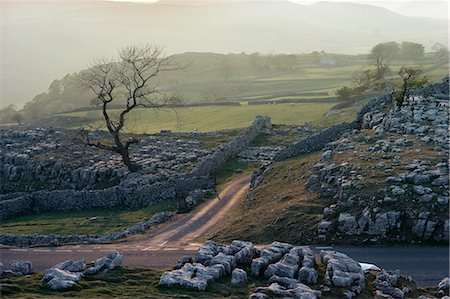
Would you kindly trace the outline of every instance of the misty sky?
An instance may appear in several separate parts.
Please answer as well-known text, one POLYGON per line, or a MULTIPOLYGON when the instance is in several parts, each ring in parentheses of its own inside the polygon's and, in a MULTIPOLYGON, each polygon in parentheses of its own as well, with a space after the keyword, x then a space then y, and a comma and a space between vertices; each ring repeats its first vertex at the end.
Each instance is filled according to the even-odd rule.
POLYGON ((113 56, 119 48, 132 44, 154 44, 164 46, 169 53, 180 53, 189 51, 227 53, 253 52, 270 53, 309 53, 315 50, 347 54, 367 53, 376 43, 395 40, 400 41, 406 40, 423 43, 428 51, 435 42, 447 44, 448 26, 447 1, 389 1, 359 0, 358 3, 382 6, 391 10, 370 6, 356 6, 351 4, 319 3, 315 1, 283 0, 241 3, 229 0, 213 6, 214 0, 161 0, 160 4, 116 3, 109 1, 0 1, 0 108, 10 104, 20 106, 47 90, 52 81, 65 75, 85 69, 96 57, 113 56), (212 5, 186 5, 187 2, 207 3, 212 5), (423 16, 429 19, 400 16, 423 16))
MULTIPOLYGON (((448 5, 448 0, 370 0, 355 0, 351 1, 339 0, 325 0, 328 2, 347 2, 368 4, 383 7, 404 15, 413 16, 418 16, 436 18, 449 18, 448 5), (415 3, 415 5, 411 5, 411 3, 415 3), (447 9, 443 9, 443 7, 447 7, 447 9)), ((157 2, 159 0, 109 0, 107 1, 124 2, 153 3, 157 2)), ((288 1, 306 5, 316 3, 320 1, 308 0, 288 0, 288 1)), ((164 1, 179 2, 179 3, 186 2, 192 2, 192 0, 166 0, 164 1)), ((271 1, 275 1, 273 0, 250 0, 256 2, 271 1)), ((219 0, 199 0, 202 1, 221 1, 219 0)), ((229 1, 243 1, 241 0, 226 0, 229 1)))

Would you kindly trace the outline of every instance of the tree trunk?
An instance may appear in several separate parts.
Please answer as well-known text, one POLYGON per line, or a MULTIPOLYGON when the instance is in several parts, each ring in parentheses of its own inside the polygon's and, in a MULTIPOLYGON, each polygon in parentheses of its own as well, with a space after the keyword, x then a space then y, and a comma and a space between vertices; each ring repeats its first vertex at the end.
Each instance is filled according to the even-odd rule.
POLYGON ((131 161, 129 154, 129 151, 127 147, 123 145, 120 139, 119 134, 115 134, 114 136, 114 140, 116 144, 117 150, 117 152, 121 155, 123 162, 127 167, 130 172, 135 172, 139 170, 139 168, 137 164, 131 161))
POLYGON ((120 155, 122 156, 123 163, 126 165, 130 172, 135 172, 139 170, 139 168, 137 164, 131 161, 128 150, 124 148, 123 147, 120 151, 120 155))

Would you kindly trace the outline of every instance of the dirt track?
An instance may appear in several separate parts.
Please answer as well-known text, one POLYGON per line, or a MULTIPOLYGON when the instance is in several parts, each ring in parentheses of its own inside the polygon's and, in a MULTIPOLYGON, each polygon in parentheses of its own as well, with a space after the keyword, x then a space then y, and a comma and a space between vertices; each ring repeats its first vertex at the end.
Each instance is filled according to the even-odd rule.
POLYGON ((105 255, 113 250, 117 250, 125 255, 124 265, 157 268, 167 268, 174 265, 177 259, 184 255, 193 255, 199 246, 198 240, 211 230, 244 195, 249 187, 250 175, 245 175, 237 178, 225 186, 219 195, 220 199, 216 198, 210 200, 190 213, 176 216, 175 219, 152 229, 144 234, 132 236, 120 242, 112 244, 94 244, 72 245, 57 247, 21 248, 0 249, 0 261, 5 264, 17 259, 29 260, 33 262, 35 270, 42 271, 62 261, 69 259, 84 258, 89 261, 105 255))

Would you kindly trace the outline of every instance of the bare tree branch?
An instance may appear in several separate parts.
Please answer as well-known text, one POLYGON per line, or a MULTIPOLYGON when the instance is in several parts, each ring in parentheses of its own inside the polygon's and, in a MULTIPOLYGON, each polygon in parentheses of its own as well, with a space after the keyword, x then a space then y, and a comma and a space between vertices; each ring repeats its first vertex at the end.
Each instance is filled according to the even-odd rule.
POLYGON ((80 73, 79 80, 80 84, 95 94, 102 104, 102 113, 106 127, 114 139, 115 146, 113 147, 98 143, 93 143, 88 140, 87 145, 94 146, 99 148, 111 150, 121 154, 124 162, 130 171, 134 171, 138 168, 130 159, 128 150, 131 145, 139 142, 135 139, 131 139, 125 142, 121 140, 121 133, 124 127, 128 114, 135 109, 140 107, 145 108, 159 108, 163 106, 166 98, 160 96, 160 92, 157 90, 158 84, 154 80, 158 77, 161 72, 170 71, 181 69, 182 68, 173 61, 173 56, 165 56, 163 48, 159 47, 152 47, 148 45, 144 47, 128 46, 119 51, 118 59, 114 60, 100 59, 95 60, 93 64, 89 70, 80 73), (119 112, 117 116, 111 115, 108 109, 108 104, 112 102, 119 103, 124 103, 124 109, 119 112))

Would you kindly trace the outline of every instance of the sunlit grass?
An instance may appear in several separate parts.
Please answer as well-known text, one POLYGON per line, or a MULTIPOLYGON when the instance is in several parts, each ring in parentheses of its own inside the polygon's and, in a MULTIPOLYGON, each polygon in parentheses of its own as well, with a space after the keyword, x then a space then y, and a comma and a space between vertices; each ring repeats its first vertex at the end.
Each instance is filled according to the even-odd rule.
MULTIPOLYGON (((168 130, 190 132, 195 130, 201 132, 242 128, 248 127, 257 115, 269 115, 272 119, 272 123, 281 124, 299 125, 320 119, 335 104, 331 103, 290 103, 289 104, 263 105, 223 106, 192 107, 188 108, 180 108, 178 111, 180 118, 180 127, 176 129, 176 116, 174 112, 170 110, 162 110, 140 109, 133 113, 130 117, 126 131, 137 133, 154 133, 164 129, 168 130)), ((64 114, 65 116, 92 117, 92 127, 102 127, 100 111, 91 111, 89 112, 79 112, 64 114)))

